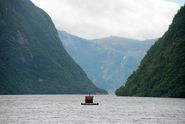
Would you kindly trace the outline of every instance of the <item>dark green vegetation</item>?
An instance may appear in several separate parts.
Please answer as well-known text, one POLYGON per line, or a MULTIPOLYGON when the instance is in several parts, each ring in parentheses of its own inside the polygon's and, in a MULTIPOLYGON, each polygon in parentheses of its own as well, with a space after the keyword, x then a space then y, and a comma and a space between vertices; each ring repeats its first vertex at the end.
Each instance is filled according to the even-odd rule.
POLYGON ((39 94, 74 93, 106 93, 106 91, 100 89, 95 86, 88 78, 84 72, 73 60, 67 53, 64 48, 58 36, 57 31, 49 16, 42 10, 37 7, 28 0, 1 0, 0 3, 0 94, 39 94))
POLYGON ((128 79, 125 86, 120 87, 116 92, 116 95, 133 96, 151 96, 174 97, 185 97, 185 6, 178 11, 178 12, 175 16, 173 21, 168 30, 164 35, 164 36, 157 41, 150 49, 142 61, 139 67, 128 79))

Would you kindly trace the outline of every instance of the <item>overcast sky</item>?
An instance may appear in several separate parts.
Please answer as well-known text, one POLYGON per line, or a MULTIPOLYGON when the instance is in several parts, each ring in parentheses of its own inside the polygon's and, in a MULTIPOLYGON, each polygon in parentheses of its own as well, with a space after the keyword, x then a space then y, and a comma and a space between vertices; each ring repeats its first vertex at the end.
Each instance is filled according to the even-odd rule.
POLYGON ((177 11, 184 2, 184 0, 32 0, 35 4, 47 12, 51 17, 55 24, 56 28, 87 39, 92 39, 105 37, 115 35, 113 36, 118 36, 136 39, 148 39, 161 37, 168 28, 169 24, 171 23, 174 16, 177 11))

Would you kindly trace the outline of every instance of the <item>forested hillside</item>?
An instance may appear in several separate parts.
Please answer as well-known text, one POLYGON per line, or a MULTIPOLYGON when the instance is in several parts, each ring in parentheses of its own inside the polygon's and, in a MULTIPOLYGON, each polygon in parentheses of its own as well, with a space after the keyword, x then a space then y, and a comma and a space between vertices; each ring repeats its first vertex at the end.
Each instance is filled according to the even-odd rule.
POLYGON ((139 67, 128 79, 125 85, 121 87, 116 91, 116 95, 123 96, 153 96, 176 97, 185 97, 185 6, 183 6, 178 12, 175 16, 172 23, 169 27, 168 31, 152 46, 142 61, 139 67))
POLYGON ((1 0, 0 3, 0 94, 42 94, 79 93, 106 93, 105 91, 98 88, 89 80, 85 73, 73 60, 68 54, 64 48, 60 40, 56 29, 51 19, 44 11, 37 7, 29 0, 1 0))

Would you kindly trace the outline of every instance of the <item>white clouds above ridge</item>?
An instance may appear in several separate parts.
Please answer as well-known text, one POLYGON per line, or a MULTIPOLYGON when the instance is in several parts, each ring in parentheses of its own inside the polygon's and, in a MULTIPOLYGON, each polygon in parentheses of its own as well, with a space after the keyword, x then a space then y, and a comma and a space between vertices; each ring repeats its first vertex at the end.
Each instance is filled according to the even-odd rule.
POLYGON ((106 37, 112 35, 131 38, 138 39, 147 39, 159 37, 166 31, 173 18, 175 13, 176 13, 180 6, 176 3, 165 0, 32 0, 36 5, 43 9, 50 15, 56 26, 58 30, 63 30, 81 37, 89 39, 99 38, 106 37))

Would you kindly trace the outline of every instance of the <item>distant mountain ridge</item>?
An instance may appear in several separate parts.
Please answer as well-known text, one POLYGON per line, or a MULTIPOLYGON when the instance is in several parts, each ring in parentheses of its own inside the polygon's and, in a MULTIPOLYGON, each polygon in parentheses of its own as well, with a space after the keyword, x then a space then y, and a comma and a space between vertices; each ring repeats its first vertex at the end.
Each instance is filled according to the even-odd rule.
POLYGON ((121 86, 116 92, 116 95, 123 96, 144 96, 167 97, 180 97, 184 98, 185 96, 185 6, 183 6, 178 12, 175 16, 172 23, 169 27, 168 31, 151 47, 143 59, 138 69, 130 76, 129 77, 125 85, 121 86))
POLYGON ((73 60, 66 51, 63 46, 60 40, 56 29, 50 17, 44 11, 37 7, 29 0, 1 0, 0 3, 0 69, 0 94, 73 94, 102 93, 106 93, 106 91, 98 88, 90 81, 85 73, 73 60))
POLYGON ((89 40, 81 38, 77 36, 75 36, 64 31, 58 31, 59 33, 60 38, 62 41, 64 46, 68 52, 73 58, 83 69, 87 74, 90 79, 99 87, 105 89, 111 93, 112 93, 125 82, 127 78, 132 72, 132 71, 136 69, 139 64, 140 61, 145 54, 148 48, 153 44, 155 40, 143 41, 129 39, 117 37, 111 37, 103 39, 89 40))
POLYGON ((110 47, 118 51, 125 52, 125 50, 135 51, 140 50, 147 50, 149 45, 150 47, 156 40, 156 39, 140 40, 133 39, 121 37, 115 36, 111 36, 109 37, 108 37, 100 39, 93 39, 92 41, 99 44, 106 45, 104 46, 110 47))

